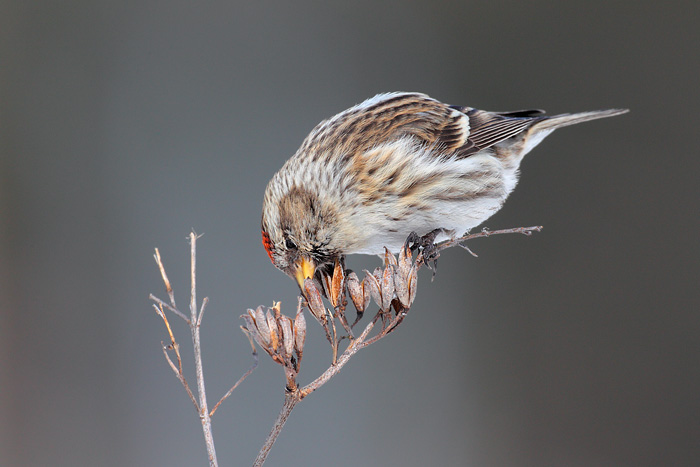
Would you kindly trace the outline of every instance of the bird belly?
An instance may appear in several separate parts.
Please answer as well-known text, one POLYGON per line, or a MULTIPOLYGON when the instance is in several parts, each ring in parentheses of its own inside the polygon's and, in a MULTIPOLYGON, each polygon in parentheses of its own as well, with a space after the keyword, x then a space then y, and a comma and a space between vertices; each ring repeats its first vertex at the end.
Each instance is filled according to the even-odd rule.
POLYGON ((391 220, 386 223, 381 223, 371 228, 361 229, 359 237, 365 237, 356 246, 349 248, 347 254, 368 254, 375 255, 383 253, 385 247, 396 254, 404 244, 409 234, 415 232, 421 236, 425 235, 437 229, 442 229, 443 233, 438 234, 435 241, 439 242, 461 236, 466 232, 482 223, 500 209, 505 198, 482 198, 460 202, 447 202, 439 204, 429 212, 418 212, 402 220, 391 220))
POLYGON ((437 242, 461 235, 482 223, 498 211, 517 182, 517 168, 512 169, 504 166, 499 160, 487 154, 472 156, 462 161, 451 161, 439 170, 426 175, 424 183, 410 195, 382 196, 368 207, 354 229, 356 233, 355 241, 345 252, 363 254, 382 254, 385 246, 394 253, 398 252, 410 233, 414 232, 421 236, 438 229, 446 231, 436 238, 437 242))

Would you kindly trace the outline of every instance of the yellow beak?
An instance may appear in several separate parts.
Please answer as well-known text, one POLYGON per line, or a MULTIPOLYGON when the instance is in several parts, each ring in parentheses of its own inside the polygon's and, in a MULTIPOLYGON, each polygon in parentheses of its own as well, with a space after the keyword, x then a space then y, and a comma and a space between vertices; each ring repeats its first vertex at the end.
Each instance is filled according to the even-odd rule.
POLYGON ((315 264, 310 260, 302 256, 295 264, 295 277, 302 291, 304 290, 304 280, 307 278, 313 278, 315 271, 315 264))

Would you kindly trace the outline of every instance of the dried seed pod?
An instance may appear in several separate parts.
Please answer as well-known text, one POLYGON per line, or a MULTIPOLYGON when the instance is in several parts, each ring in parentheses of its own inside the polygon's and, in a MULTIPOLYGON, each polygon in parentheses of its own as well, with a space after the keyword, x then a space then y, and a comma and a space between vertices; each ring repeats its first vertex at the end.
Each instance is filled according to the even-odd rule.
POLYGON ((409 295, 407 307, 410 307, 414 301, 417 290, 417 269, 415 265, 413 265, 409 273, 408 281, 408 287, 409 295))
POLYGON ((278 348, 279 343, 279 339, 277 329, 277 325, 273 315, 270 308, 268 309, 266 315, 267 324, 269 328, 270 332, 271 344, 271 348, 274 353, 276 353, 278 348))
POLYGON ((246 325, 245 324, 244 329, 249 333, 262 349, 266 349, 268 347, 269 343, 264 342, 259 332, 254 319, 252 315, 254 311, 249 309, 246 314, 241 315, 241 318, 245 321, 246 325))
POLYGON ((398 266, 397 260, 396 259, 390 251, 385 247, 384 263, 385 267, 391 265, 395 267, 398 266))
POLYGON ((372 288, 366 280, 363 280, 361 284, 363 296, 363 310, 366 310, 370 303, 372 295, 371 290, 372 288))
POLYGON ((344 289, 345 281, 345 272, 343 267, 338 260, 336 260, 332 278, 329 299, 334 308, 339 306, 342 302, 342 294, 344 289))
POLYGON ((398 267, 398 274, 406 281, 412 265, 412 254, 410 248, 405 244, 401 249, 399 254, 398 267))
POLYGON ((271 343, 271 339, 269 327, 262 306, 260 306, 250 315, 254 317, 256 326, 261 337, 268 347, 269 347, 271 343))
MULTIPOLYGON (((322 272, 319 275, 320 279, 320 283, 321 287, 319 291, 326 297, 330 299, 332 292, 331 293, 332 287, 332 279, 333 278, 322 272)), ((316 280, 315 283, 318 288, 318 283, 316 280)))
POLYGON ((303 346, 304 348, 306 329, 306 323, 304 315, 302 310, 299 310, 296 316, 294 323, 294 346, 299 360, 301 360, 301 356, 303 352, 303 346))
POLYGON ((283 333, 283 347, 285 352, 288 357, 291 357, 294 347, 294 334, 292 328, 292 321, 289 317, 285 316, 281 316, 280 319, 281 328, 283 333))
POLYGON ((394 294, 394 276, 393 272, 394 268, 392 265, 387 265, 383 272, 381 284, 381 293, 382 301, 381 308, 384 310, 388 310, 391 304, 394 294))
POLYGON ((409 307, 409 295, 408 284, 405 277, 401 273, 397 268, 394 275, 395 293, 399 301, 405 306, 409 307))
POLYGON ((277 319, 279 319, 281 315, 281 302, 278 301, 278 302, 273 301, 273 304, 272 309, 274 312, 274 317, 277 319))
MULTIPOLYGON (((374 275, 365 270, 366 276, 363 282, 365 288, 364 293, 367 293, 368 288, 372 298, 375 302, 381 309, 382 305, 380 280, 374 275)), ((377 267, 376 274, 377 270, 381 271, 377 267)), ((381 278, 381 274, 379 277, 381 278)))
POLYGON ((347 277, 347 289, 350 296, 351 300, 357 311, 361 313, 365 310, 366 306, 363 294, 362 287, 357 276, 354 272, 350 272, 347 277))
POLYGON ((240 318, 244 320, 246 324, 246 328, 250 330, 252 328, 254 329, 252 330, 257 330, 255 324, 255 322, 253 316, 252 316, 254 312, 252 309, 248 309, 243 315, 240 315, 240 318))
POLYGON ((318 289, 314 282, 308 278, 304 280, 304 287, 309 309, 314 317, 322 324, 327 322, 325 307, 323 303, 322 298, 318 289))

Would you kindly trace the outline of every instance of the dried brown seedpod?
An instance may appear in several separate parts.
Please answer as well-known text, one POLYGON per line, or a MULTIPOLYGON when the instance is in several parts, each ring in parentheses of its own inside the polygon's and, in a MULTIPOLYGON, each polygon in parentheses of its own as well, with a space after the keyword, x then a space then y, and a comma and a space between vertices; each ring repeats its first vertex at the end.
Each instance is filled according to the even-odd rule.
POLYGON ((355 308, 359 313, 363 313, 365 309, 367 304, 365 302, 363 292, 363 288, 355 272, 350 272, 347 277, 346 284, 347 290, 353 304, 355 308))
POLYGON ((273 315, 270 308, 268 309, 266 315, 267 324, 269 328, 271 341, 271 348, 274 353, 278 352, 279 338, 278 333, 277 324, 273 315))
POLYGON ((295 318, 294 323, 294 347, 297 354, 298 360, 300 362, 302 357, 305 340, 306 332, 306 323, 303 311, 300 307, 299 310, 295 318))
POLYGON ((343 267, 337 259, 336 261, 333 274, 331 284, 329 299, 334 308, 339 306, 342 302, 342 297, 344 292, 345 282, 345 272, 343 267))
MULTIPOLYGON (((394 294, 394 266, 391 264, 387 264, 382 274, 381 287, 381 305, 380 305, 383 310, 388 310, 391 304, 394 294)), ((393 256, 387 253, 387 256, 393 258, 393 256)))
POLYGON ((322 300, 321 294, 313 280, 308 278, 304 280, 304 286, 306 298, 309 306, 309 310, 319 323, 325 325, 327 321, 326 310, 322 300))
POLYGON ((381 288, 380 281, 381 275, 381 271, 378 267, 373 274, 365 270, 366 276, 363 282, 365 286, 375 303, 381 308, 382 306, 381 294, 380 293, 381 288))

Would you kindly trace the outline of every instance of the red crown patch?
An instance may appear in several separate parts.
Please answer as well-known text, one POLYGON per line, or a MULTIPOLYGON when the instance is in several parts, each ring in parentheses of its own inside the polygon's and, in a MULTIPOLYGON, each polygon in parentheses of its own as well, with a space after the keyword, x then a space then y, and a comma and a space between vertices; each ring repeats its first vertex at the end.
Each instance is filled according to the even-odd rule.
POLYGON ((272 252, 272 243, 268 233, 263 230, 262 231, 262 243, 271 261, 274 263, 272 252))

